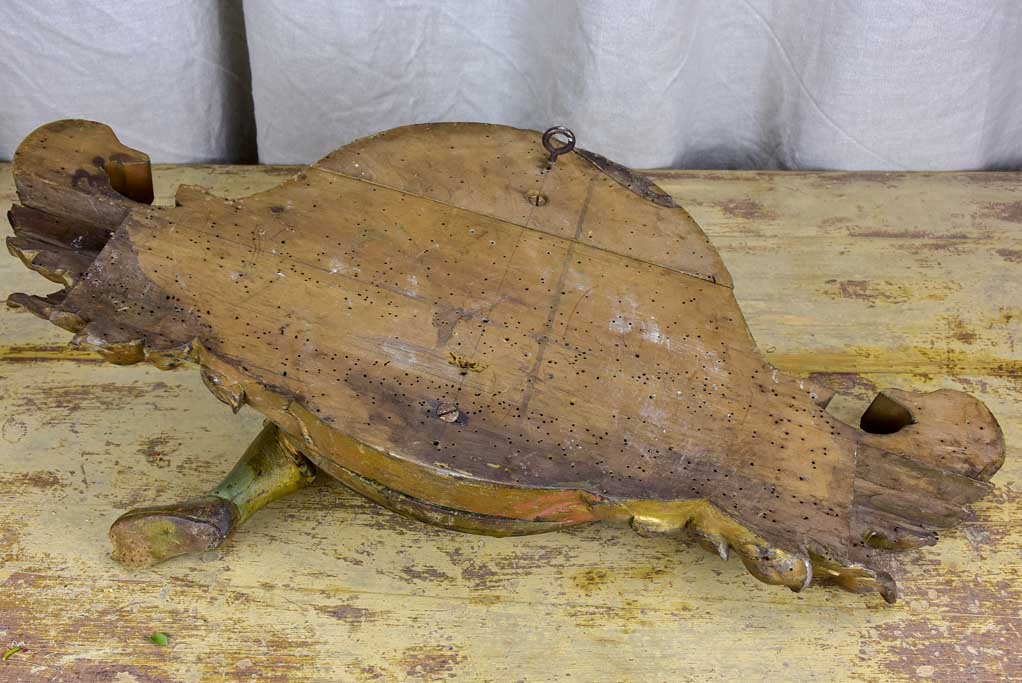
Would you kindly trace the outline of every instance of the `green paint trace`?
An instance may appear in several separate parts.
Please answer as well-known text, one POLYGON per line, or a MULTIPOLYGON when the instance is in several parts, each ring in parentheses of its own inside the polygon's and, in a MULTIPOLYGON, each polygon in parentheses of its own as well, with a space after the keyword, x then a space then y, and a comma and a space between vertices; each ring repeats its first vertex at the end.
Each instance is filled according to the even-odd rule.
POLYGON ((157 631, 148 636, 147 640, 152 643, 159 646, 168 646, 170 637, 169 635, 163 632, 157 631))

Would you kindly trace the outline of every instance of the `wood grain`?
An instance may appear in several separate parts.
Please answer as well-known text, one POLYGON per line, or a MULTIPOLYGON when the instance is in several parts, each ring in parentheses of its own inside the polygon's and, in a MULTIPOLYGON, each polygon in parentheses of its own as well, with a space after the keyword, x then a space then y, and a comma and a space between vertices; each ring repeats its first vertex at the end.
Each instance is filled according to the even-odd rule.
MULTIPOLYGON (((1016 238, 1022 183, 1018 175, 760 174, 670 173, 656 179, 692 211, 723 254, 754 335, 776 365, 795 373, 811 373, 858 398, 831 407, 838 417, 851 420, 880 386, 964 389, 985 400, 1003 425, 1009 452, 992 500, 977 505, 978 519, 903 561, 903 602, 891 609, 826 590, 794 596, 762 591, 742 569, 666 539, 638 539, 628 529, 588 528, 524 539, 486 539, 434 530, 363 503, 326 481, 260 513, 224 553, 132 574, 118 568, 92 540, 103 535, 116 510, 162 497, 186 496, 222 475, 224 464, 257 429, 253 413, 237 419, 211 399, 195 374, 106 366, 83 354, 65 353, 66 334, 26 315, 0 315, 0 380, 5 403, 16 408, 2 417, 0 497, 4 541, 0 601, 0 638, 28 646, 4 664, 14 680, 557 680, 707 680, 798 676, 809 680, 911 678, 1000 680, 1022 675, 1015 656, 1022 615, 1018 442, 1022 434, 1018 340, 1022 243, 1016 238), (154 629, 172 634, 171 647, 159 649, 143 640, 154 629)), ((182 180, 236 196, 274 185, 290 169, 160 169, 157 192, 164 201, 182 180)), ((8 259, 0 272, 5 291, 37 288, 38 278, 8 259)))
MULTIPOLYGON (((166 369, 190 358, 198 362, 207 387, 230 407, 253 406, 276 425, 297 462, 307 459, 348 485, 399 512, 433 505, 415 518, 462 530, 527 533, 597 521, 629 521, 640 534, 694 534, 724 559, 733 551, 756 578, 801 592, 815 580, 894 601, 898 592, 885 555, 925 545, 970 514, 965 506, 985 495, 1005 456, 1002 431, 985 406, 964 392, 883 392, 862 417, 863 431, 830 417, 815 382, 792 377, 766 363, 749 333, 720 257, 688 213, 654 185, 605 159, 580 151, 551 164, 538 132, 478 123, 436 123, 400 127, 349 144, 271 190, 239 199, 220 198, 194 187, 179 187, 173 208, 153 207, 149 157, 119 144, 111 128, 91 121, 61 120, 39 127, 19 146, 12 165, 20 202, 8 216, 16 236, 6 245, 27 266, 68 289, 48 296, 14 293, 7 299, 76 334, 73 341, 120 365, 148 361, 166 369)), ((127 512, 111 531, 115 557, 136 566, 219 545, 240 517, 236 503, 215 497, 127 512)), ((283 467, 242 467, 276 482, 302 482, 302 473, 261 446, 249 452, 283 467)))

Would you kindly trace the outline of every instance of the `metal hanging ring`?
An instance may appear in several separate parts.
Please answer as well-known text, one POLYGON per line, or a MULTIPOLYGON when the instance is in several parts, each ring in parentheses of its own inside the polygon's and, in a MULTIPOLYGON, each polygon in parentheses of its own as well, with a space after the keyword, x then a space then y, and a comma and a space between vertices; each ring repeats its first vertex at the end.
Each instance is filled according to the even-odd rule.
POLYGON ((575 147, 575 143, 576 139, 574 133, 564 126, 555 126, 550 128, 543 134, 542 141, 543 146, 550 153, 549 162, 554 163, 559 155, 572 151, 575 147), (560 136, 567 140, 561 145, 555 144, 555 136, 560 136))

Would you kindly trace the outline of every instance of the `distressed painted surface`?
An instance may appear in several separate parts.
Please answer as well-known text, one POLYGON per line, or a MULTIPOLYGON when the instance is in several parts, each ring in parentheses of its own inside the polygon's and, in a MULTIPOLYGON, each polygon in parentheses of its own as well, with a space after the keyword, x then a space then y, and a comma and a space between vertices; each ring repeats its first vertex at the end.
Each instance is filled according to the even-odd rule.
MULTIPOLYGON (((65 349, 66 333, 28 315, 0 310, 0 649, 23 642, 26 649, 0 664, 0 679, 16 681, 363 680, 701 680, 787 678, 810 680, 989 679, 1022 678, 1022 461, 1022 303, 1022 176, 1015 174, 810 174, 669 172, 656 177, 703 225, 733 273, 739 300, 759 343, 782 369, 811 374, 856 396, 832 407, 840 418, 856 416, 879 387, 964 389, 986 401, 1003 426, 1009 453, 994 495, 976 506, 978 517, 931 547, 902 556, 899 605, 816 588, 797 596, 761 586, 735 561, 727 563, 670 539, 642 539, 626 528, 592 527, 514 540, 467 536, 428 527, 374 507, 327 480, 269 507, 221 550, 133 573, 109 560, 105 531, 118 512, 135 505, 189 495, 215 484, 259 427, 254 411, 235 416, 206 392, 195 372, 116 367, 65 349), (161 649, 144 640, 155 629, 171 634, 170 646, 161 649)), ((158 168, 157 193, 164 202, 182 181, 238 197, 276 184, 290 169, 158 168)), ((0 260, 0 291, 39 290, 40 279, 10 258, 0 260)), ((9 168, 0 166, 0 209, 13 197, 9 168)))

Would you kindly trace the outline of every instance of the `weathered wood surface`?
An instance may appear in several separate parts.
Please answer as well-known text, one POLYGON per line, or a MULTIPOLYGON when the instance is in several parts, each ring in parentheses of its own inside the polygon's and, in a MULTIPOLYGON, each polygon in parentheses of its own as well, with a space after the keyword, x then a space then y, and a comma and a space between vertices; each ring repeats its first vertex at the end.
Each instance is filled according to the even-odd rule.
MULTIPOLYGON (((977 505, 978 519, 945 536, 940 545, 902 556, 903 601, 893 608, 820 589, 794 596, 762 590, 735 562, 725 563, 671 539, 641 539, 625 528, 592 527, 513 541, 472 537, 428 528, 362 502, 333 483, 321 482, 256 517, 224 553, 135 573, 117 567, 99 542, 117 510, 154 500, 188 495, 222 475, 225 463, 256 430, 256 415, 233 416, 210 398, 194 373, 108 366, 88 354, 65 351, 67 334, 25 315, 0 315, 0 386, 5 407, 0 444, 2 558, 0 606, 0 644, 25 642, 26 648, 1 665, 12 680, 475 680, 692 680, 778 676, 815 680, 929 677, 999 679, 1022 676, 1017 654, 1022 626, 1020 464, 1022 356, 1014 347, 1020 328, 1022 188, 1019 175, 752 174, 660 173, 656 179, 695 214, 725 258, 753 333, 773 363, 793 373, 808 373, 861 399, 831 406, 838 417, 853 419, 880 385, 925 390, 943 386, 970 391, 990 405, 1005 431, 1009 454, 992 497, 977 505), (154 629, 171 633, 171 647, 159 649, 143 640, 154 629)), ((164 203, 181 182, 201 185, 238 197, 276 184, 292 170, 206 168, 159 169, 157 193, 164 203)), ((0 268, 3 290, 37 291, 38 279, 9 258, 0 268)), ((0 205, 14 198, 8 171, 3 169, 0 205)))
POLYGON ((68 289, 42 297, 18 292, 7 299, 76 334, 73 341, 120 365, 147 361, 167 370, 186 357, 199 362, 207 388, 234 409, 251 405, 279 427, 245 457, 261 459, 259 485, 225 484, 228 495, 130 510, 112 527, 113 558, 137 567, 220 545, 242 518, 240 505, 251 488, 290 492, 312 462, 350 487, 394 509, 447 528, 513 536, 597 521, 629 521, 640 534, 693 534, 726 560, 733 551, 759 580, 801 591, 814 581, 897 600, 888 554, 937 542, 937 533, 969 516, 967 505, 987 495, 1005 456, 1002 431, 985 406, 964 391, 884 392, 863 415, 863 431, 825 413, 832 392, 769 365, 749 333, 722 260, 689 214, 646 180, 604 158, 580 150, 552 164, 539 132, 481 123, 433 123, 396 128, 350 143, 270 190, 238 199, 221 198, 193 186, 179 187, 173 207, 154 207, 149 158, 120 144, 109 126, 89 121, 63 119, 38 128, 18 147, 12 167, 20 201, 8 216, 15 235, 6 246, 30 268, 68 289))

